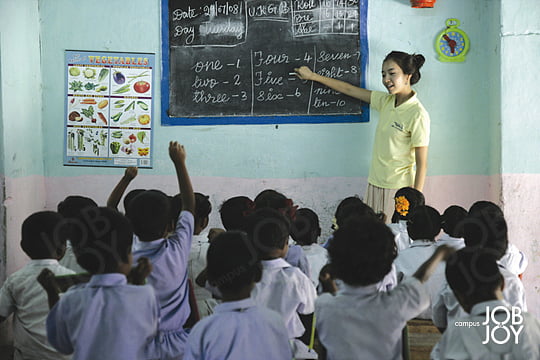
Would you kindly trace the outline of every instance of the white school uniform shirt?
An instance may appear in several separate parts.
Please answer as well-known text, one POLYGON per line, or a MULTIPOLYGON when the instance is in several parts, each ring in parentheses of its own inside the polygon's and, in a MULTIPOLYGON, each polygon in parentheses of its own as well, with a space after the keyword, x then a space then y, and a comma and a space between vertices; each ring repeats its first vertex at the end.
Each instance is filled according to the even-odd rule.
POLYGON ((513 244, 509 243, 505 255, 499 260, 499 264, 503 265, 506 269, 513 273, 517 275, 523 274, 528 264, 528 261, 524 253, 520 251, 518 247, 513 244))
MULTIPOLYGON (((444 280, 443 285, 439 293, 436 297, 432 304, 433 321, 436 326, 440 328, 445 328, 454 321, 459 318, 467 316, 466 312, 460 305, 448 283, 444 280)), ((499 269, 504 279, 503 298, 509 304, 520 308, 524 311, 527 311, 524 286, 522 282, 517 276, 506 269, 499 264, 499 269)))
POLYGON ((399 252, 411 246, 412 241, 409 236, 407 228, 407 220, 399 220, 398 223, 391 223, 386 225, 392 230, 394 235, 397 248, 398 252, 399 252))
MULTIPOLYGON (((398 273, 403 273, 405 277, 412 276, 424 262, 428 260, 433 254, 437 247, 433 241, 425 240, 414 240, 409 248, 400 252, 394 262, 398 273)), ((430 295, 430 305, 435 301, 444 283, 445 276, 444 271, 445 267, 445 263, 439 263, 433 273, 425 283, 430 295)), ((432 310, 430 306, 417 316, 422 319, 432 319, 432 310)))
POLYGON ((436 246, 446 245, 456 250, 456 251, 465 247, 465 243, 463 238, 458 238, 452 237, 446 233, 443 232, 436 242, 436 246))
POLYGON ((88 283, 73 286, 62 296, 60 300, 51 310, 47 319, 47 335, 51 344, 61 352, 67 354, 73 353, 73 360, 95 360, 144 359, 148 358, 147 348, 155 338, 157 334, 159 315, 159 309, 154 291, 150 285, 139 286, 127 284, 126 275, 118 273, 105 274, 93 275, 88 283))
POLYGON ((379 292, 376 284, 365 286, 352 286, 345 284, 335 297, 327 293, 321 295, 316 301, 315 319, 319 339, 326 349, 328 360, 398 360, 402 359, 402 331, 407 321, 417 316, 421 311, 429 306, 429 295, 425 286, 417 278, 409 278, 403 281, 392 290, 387 292, 379 292))
POLYGON ((298 314, 310 314, 314 312, 314 303, 317 295, 314 285, 308 277, 297 268, 291 265, 281 258, 271 260, 261 261, 263 270, 262 275, 262 279, 257 283, 252 291, 251 296, 258 305, 264 306, 279 313, 282 317, 286 326, 289 338, 292 339, 303 336, 305 329, 298 314))
MULTIPOLYGON (((505 344, 496 344, 491 337, 486 337, 486 325, 482 325, 486 319, 486 312, 488 305, 491 310, 499 306, 509 307, 507 303, 499 300, 494 300, 477 304, 471 308, 471 314, 457 320, 449 325, 438 344, 439 354, 432 354, 432 359, 437 360, 442 359, 465 360, 525 360, 540 359, 540 322, 531 315, 525 312, 521 313, 523 320, 523 326, 516 343, 514 335, 510 329, 510 338, 505 344), (479 326, 460 326, 462 322, 474 322, 479 326), (481 344, 487 340, 487 344, 481 344)), ((494 316, 499 322, 506 321, 506 314, 504 311, 494 316)), ((495 336, 500 342, 506 336, 504 331, 498 330, 495 336)), ((489 330, 498 326, 490 317, 489 330)), ((509 328, 512 323, 511 319, 505 326, 509 328)), ((516 324, 514 328, 517 333, 520 326, 516 324)))
POLYGON ((80 266, 77 262, 73 249, 71 242, 68 239, 66 246, 66 250, 64 255, 60 261, 59 260, 60 265, 72 270, 76 273, 87 273, 87 271, 80 266))
POLYGON ((25 358, 35 358, 51 360, 66 359, 71 358, 60 354, 47 342, 46 321, 49 311, 48 298, 46 292, 36 279, 43 269, 47 268, 57 275, 67 275, 74 274, 73 271, 60 265, 56 259, 43 259, 41 260, 31 260, 26 266, 9 276, 0 290, 0 316, 7 317, 13 313, 13 326, 14 348, 25 358))
POLYGON ((203 235, 200 235, 195 235, 194 234, 188 261, 188 276, 192 284, 200 317, 204 317, 213 313, 213 309, 217 305, 217 301, 213 299, 212 292, 205 288, 197 285, 196 280, 197 276, 205 269, 207 264, 206 259, 207 252, 210 244, 207 238, 207 234, 203 235))
POLYGON ((255 305, 254 299, 249 298, 238 301, 226 302, 216 305, 214 314, 203 319, 196 324, 191 331, 188 340, 184 360, 230 360, 245 359, 292 360, 292 354, 287 332, 283 320, 279 314, 264 307, 255 305))
POLYGON ((288 251, 284 259, 290 264, 300 269, 306 276, 310 277, 311 271, 310 265, 306 255, 304 252, 302 247, 298 245, 293 244, 288 246, 288 251))
POLYGON ((323 247, 317 244, 303 245, 302 248, 309 264, 310 270, 310 278, 315 286, 316 288, 319 284, 319 275, 321 270, 328 262, 328 251, 323 247))

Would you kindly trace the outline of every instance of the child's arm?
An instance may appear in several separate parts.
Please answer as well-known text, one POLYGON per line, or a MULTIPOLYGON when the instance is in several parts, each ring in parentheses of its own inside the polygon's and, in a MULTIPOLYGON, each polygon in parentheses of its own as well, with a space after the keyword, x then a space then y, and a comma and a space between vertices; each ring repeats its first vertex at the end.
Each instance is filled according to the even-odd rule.
POLYGON ((54 272, 46 268, 38 275, 37 280, 45 290, 47 294, 48 298, 49 309, 52 309, 59 300, 59 294, 61 291, 60 287, 56 281, 54 272))
POLYGON ((146 257, 140 257, 137 261, 137 266, 131 269, 131 270, 127 277, 129 283, 135 285, 145 285, 147 276, 149 275, 152 270, 152 266, 150 260, 146 257))
POLYGON ((114 208, 112 209, 117 209, 120 201, 126 189, 132 180, 137 176, 138 172, 138 167, 128 167, 125 171, 123 176, 115 187, 112 191, 107 201, 107 207, 114 208))
POLYGON ((175 166, 182 202, 182 210, 191 212, 193 215, 195 211, 195 198, 190 178, 185 164, 186 154, 184 147, 176 141, 171 141, 169 145, 169 155, 175 166))
POLYGON ((423 283, 425 283, 433 273, 441 261, 445 261, 455 250, 451 247, 444 245, 440 245, 436 250, 430 258, 420 266, 413 276, 419 280, 423 283))

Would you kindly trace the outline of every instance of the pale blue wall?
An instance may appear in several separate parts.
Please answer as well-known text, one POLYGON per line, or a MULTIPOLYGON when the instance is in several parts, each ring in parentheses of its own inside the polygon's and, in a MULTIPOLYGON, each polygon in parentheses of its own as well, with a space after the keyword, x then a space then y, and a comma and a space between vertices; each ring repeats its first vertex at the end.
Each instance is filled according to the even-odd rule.
MULTIPOLYGON (((422 81, 416 86, 421 99, 430 112, 432 119, 432 131, 429 166, 429 175, 486 175, 499 172, 496 166, 491 166, 491 159, 499 145, 498 139, 491 137, 498 124, 490 113, 494 101, 493 92, 498 91, 492 82, 498 77, 497 56, 497 24, 492 15, 498 6, 494 0, 466 0, 438 1, 434 9, 413 9, 406 0, 372 0, 369 5, 369 19, 368 32, 370 51, 368 84, 372 89, 383 90, 380 80, 380 65, 385 54, 394 49, 422 53, 427 57, 422 81), (466 62, 460 65, 437 62, 433 44, 435 36, 443 27, 447 17, 458 17, 471 38, 472 48, 466 62)), ((145 173, 170 174, 171 170, 166 155, 166 146, 169 139, 178 139, 186 144, 190 155, 192 175, 255 178, 294 178, 339 176, 350 177, 367 176, 374 129, 378 114, 372 114, 372 121, 367 124, 309 125, 251 126, 157 127, 154 132, 156 147, 156 168, 145 173)), ((63 167, 62 162, 64 59, 64 49, 107 51, 154 52, 160 61, 160 12, 159 1, 136 0, 127 2, 99 0, 88 2, 68 0, 40 0, 43 77, 44 156, 47 176, 76 176, 95 173, 116 174, 122 170, 63 167)))

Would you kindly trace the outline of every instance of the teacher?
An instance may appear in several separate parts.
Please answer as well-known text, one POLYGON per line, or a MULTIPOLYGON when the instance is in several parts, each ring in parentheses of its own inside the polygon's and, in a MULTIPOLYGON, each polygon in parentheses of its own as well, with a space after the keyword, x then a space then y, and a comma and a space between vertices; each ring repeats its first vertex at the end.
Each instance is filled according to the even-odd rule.
POLYGON ((365 202, 377 212, 383 211, 389 219, 394 211, 394 195, 397 190, 403 187, 413 187, 420 191, 423 190, 427 169, 427 163, 430 128, 430 119, 428 113, 418 99, 416 93, 411 87, 421 79, 420 69, 426 60, 422 54, 410 54, 398 51, 392 51, 385 58, 382 65, 382 82, 389 93, 367 90, 339 80, 319 75, 313 72, 306 66, 294 69, 299 79, 316 81, 346 95, 359 99, 380 112, 380 118, 376 130, 365 202))

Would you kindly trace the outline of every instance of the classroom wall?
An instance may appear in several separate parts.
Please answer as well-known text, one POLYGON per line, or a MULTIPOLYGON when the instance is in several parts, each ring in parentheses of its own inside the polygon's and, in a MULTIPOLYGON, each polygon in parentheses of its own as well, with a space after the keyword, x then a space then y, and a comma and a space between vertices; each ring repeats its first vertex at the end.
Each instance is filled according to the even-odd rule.
POLYGON ((524 280, 528 290, 527 295, 529 310, 537 315, 540 315, 540 243, 538 237, 540 229, 537 219, 540 205, 540 162, 538 158, 540 131, 538 124, 540 105, 537 98, 537 82, 535 81, 534 70, 538 65, 540 57, 540 7, 536 0, 502 0, 501 35, 501 98, 505 100, 501 110, 502 136, 501 140, 502 154, 502 197, 505 212, 508 216, 511 240, 528 254, 529 264, 524 280))
MULTIPOLYGON (((508 108, 500 88, 508 81, 516 86, 508 65, 502 59, 501 45, 510 46, 515 38, 501 34, 501 14, 515 0, 468 0, 438 1, 433 9, 412 9, 408 0, 376 0, 369 3, 368 18, 369 58, 367 84, 370 89, 385 91, 379 78, 381 62, 386 53, 394 49, 425 54, 427 60, 422 72, 422 80, 415 88, 432 118, 432 128, 428 176, 425 192, 428 203, 442 210, 453 203, 468 207, 478 199, 505 200, 505 206, 518 192, 521 179, 515 180, 513 190, 505 177, 513 165, 519 167, 520 152, 507 150, 505 146, 518 138, 502 136, 502 127, 518 125, 508 119, 516 114, 508 108), (439 63, 433 45, 435 38, 448 17, 457 17, 473 42, 466 63, 439 63)), ((24 216, 43 207, 51 209, 68 194, 88 195, 104 205, 107 195, 124 171, 120 169, 63 166, 64 50, 152 52, 160 64, 160 0, 74 2, 70 0, 3 0, 0 4, 1 21, 0 56, 2 68, 2 113, 7 205, 8 273, 20 267, 27 261, 18 248, 18 230, 24 216)), ((168 140, 178 140, 185 144, 188 152, 188 165, 196 190, 209 194, 215 209, 229 196, 243 194, 253 197, 264 188, 274 188, 287 194, 302 206, 310 206, 319 213, 325 236, 329 234, 331 215, 340 199, 355 194, 363 196, 369 167, 373 135, 378 117, 373 111, 370 123, 340 124, 156 127, 154 131, 155 167, 151 170, 141 170, 132 187, 157 187, 171 193, 176 192, 173 166, 167 156, 168 140)), ((518 215, 514 227, 530 226, 522 238, 529 239, 539 231, 518 215)), ((540 162, 528 157, 528 176, 536 176, 540 162)), ((522 12, 534 7, 533 0, 519 0, 522 12)), ((519 57, 526 68, 537 62, 529 56, 519 57)), ((537 257, 538 249, 527 247, 529 258, 537 257)), ((517 49, 532 38, 518 37, 517 49)), ((220 224, 215 211, 210 226, 220 224)), ((515 12, 513 17, 517 26, 521 12, 515 12)), ((533 266, 531 274, 540 274, 537 264, 533 266)), ((534 141, 524 142, 533 151, 534 141)), ((160 89, 156 86, 156 99, 160 98, 160 89)), ((526 182, 532 186, 534 178, 526 182)))

